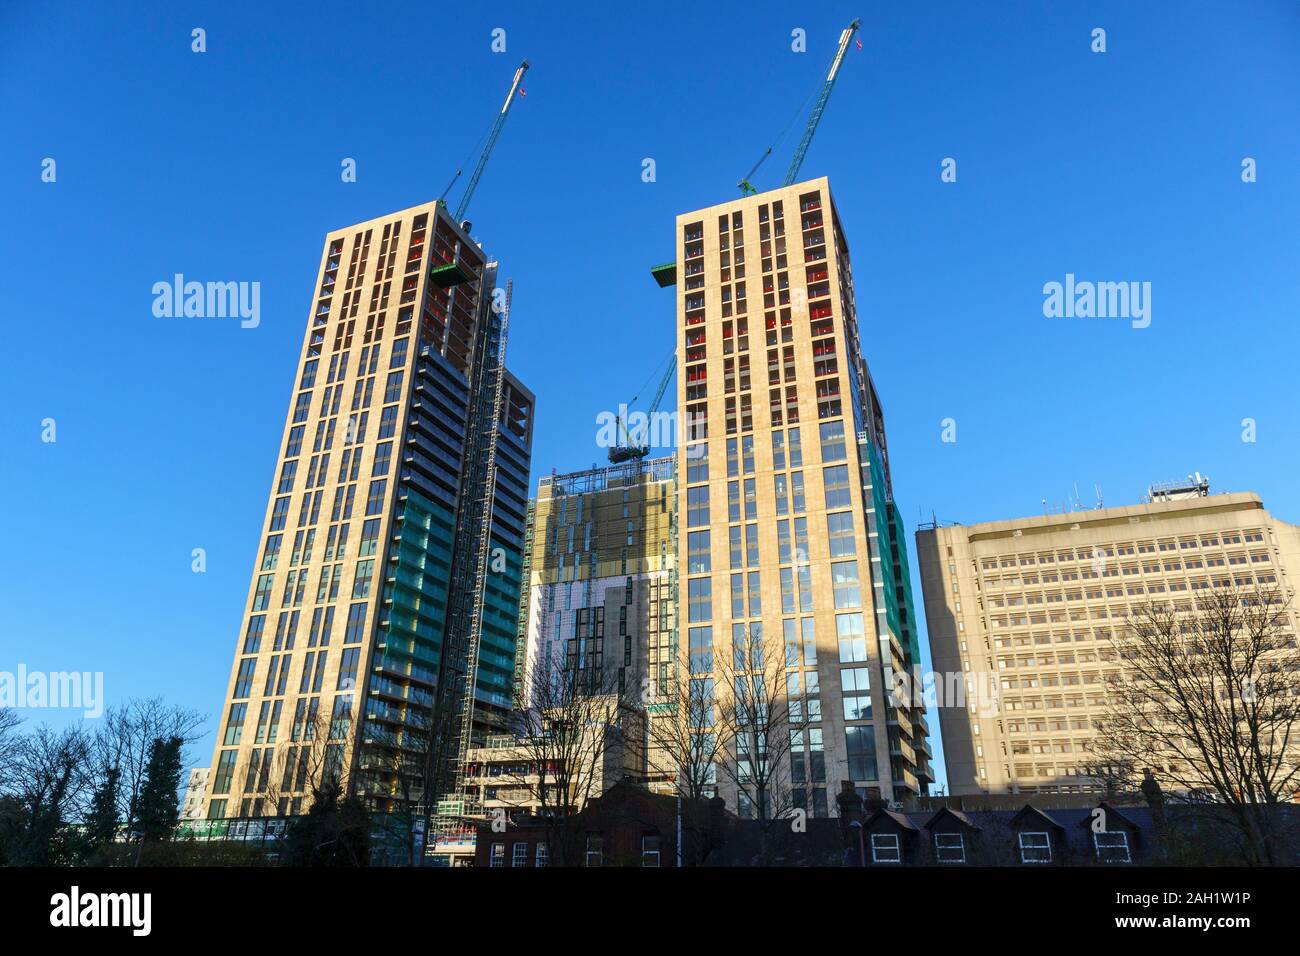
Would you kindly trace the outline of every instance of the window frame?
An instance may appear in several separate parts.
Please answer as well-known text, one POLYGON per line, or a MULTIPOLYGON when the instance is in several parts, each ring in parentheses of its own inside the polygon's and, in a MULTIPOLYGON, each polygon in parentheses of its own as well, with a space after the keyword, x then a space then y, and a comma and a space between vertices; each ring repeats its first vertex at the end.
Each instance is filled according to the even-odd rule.
POLYGON ((1132 862, 1132 855, 1127 832, 1123 830, 1092 832, 1094 850, 1097 860, 1103 863, 1128 864, 1132 862), (1123 848, 1123 859, 1109 858, 1103 854, 1103 850, 1117 850, 1123 848), (1104 837, 1118 837, 1121 842, 1103 847, 1100 838, 1104 837))
POLYGON ((647 834, 642 836, 641 841, 641 868, 661 868, 661 838, 656 834, 647 834), (646 845, 648 840, 656 841, 654 850, 647 849, 646 845), (653 858, 653 862, 648 862, 649 858, 653 858))
POLYGON ((604 841, 602 836, 598 834, 588 834, 585 843, 584 866, 589 867, 603 867, 604 863, 603 850, 604 841), (596 862, 592 863, 593 857, 596 862), (593 850, 593 842, 595 847, 593 850))
POLYGON ((1018 844, 1022 864, 1050 864, 1052 860, 1052 843, 1050 831, 1021 831, 1018 835, 1018 844), (1046 846, 1027 846, 1024 839, 1028 837, 1043 837, 1046 846), (1025 850, 1046 851, 1046 859, 1027 859, 1025 850))
POLYGON ((963 833, 952 831, 946 832, 937 832, 933 833, 936 863, 945 864, 966 864, 966 849, 963 833), (940 845, 940 837, 947 839, 956 839, 956 849, 960 851, 960 859, 945 859, 944 852, 954 850, 952 846, 945 847, 940 845))
POLYGON ((900 836, 895 833, 872 833, 870 842, 872 862, 876 864, 902 865, 902 848, 900 836), (881 859, 881 851, 892 851, 894 857, 881 859), (892 845, 887 841, 892 841, 892 845))

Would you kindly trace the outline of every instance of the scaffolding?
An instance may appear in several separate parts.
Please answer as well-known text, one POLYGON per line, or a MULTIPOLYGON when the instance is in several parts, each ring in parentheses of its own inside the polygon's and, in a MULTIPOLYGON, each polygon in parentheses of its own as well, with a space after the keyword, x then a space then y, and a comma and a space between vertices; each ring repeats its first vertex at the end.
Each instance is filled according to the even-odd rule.
POLYGON ((640 459, 582 471, 541 477, 539 483, 539 496, 543 490, 548 490, 552 496, 589 493, 635 484, 644 476, 652 480, 667 480, 674 477, 676 462, 674 455, 667 457, 640 459))

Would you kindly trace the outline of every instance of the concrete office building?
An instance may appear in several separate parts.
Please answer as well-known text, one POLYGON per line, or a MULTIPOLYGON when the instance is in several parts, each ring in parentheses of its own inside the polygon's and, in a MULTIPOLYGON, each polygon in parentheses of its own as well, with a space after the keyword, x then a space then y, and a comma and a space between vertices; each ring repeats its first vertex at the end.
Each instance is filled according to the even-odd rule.
POLYGON ((1300 566, 1300 529, 1271 517, 1255 493, 1210 494, 1208 481, 1197 476, 1185 483, 1152 487, 1142 504, 965 525, 923 528, 916 534, 933 666, 938 677, 960 674, 977 691, 960 705, 939 707, 950 794, 1072 792, 1100 789, 1083 771, 1089 748, 1106 705, 1105 678, 1120 667, 1109 639, 1119 633, 1134 606, 1160 600, 1189 609, 1199 590, 1223 585, 1279 587, 1294 595, 1300 566))
POLYGON ((498 266, 440 204, 431 202, 331 232, 326 238, 238 639, 208 785, 206 815, 211 818, 301 813, 309 806, 312 783, 331 773, 378 810, 426 796, 403 775, 436 742, 440 761, 451 766, 464 746, 502 726, 511 704, 533 414, 533 395, 501 365, 502 315, 493 305, 498 266), (471 734, 462 730, 466 683, 473 686, 471 734))
POLYGON ((190 769, 180 815, 182 820, 195 820, 203 818, 205 810, 204 800, 209 774, 209 767, 196 767, 190 769))
MULTIPOLYGON (((685 417, 678 457, 681 570, 678 629, 686 637, 694 667, 710 668, 740 640, 783 647, 787 666, 785 693, 790 703, 792 751, 775 782, 813 815, 828 816, 843 779, 861 791, 900 801, 925 792, 931 779, 926 724, 920 708, 889 694, 896 673, 918 671, 920 658, 901 519, 894 501, 882 406, 863 358, 847 238, 824 177, 681 214, 676 219, 676 260, 653 271, 662 285, 676 285, 678 410, 685 417)), ((720 774, 720 796, 743 817, 758 810, 720 774)))

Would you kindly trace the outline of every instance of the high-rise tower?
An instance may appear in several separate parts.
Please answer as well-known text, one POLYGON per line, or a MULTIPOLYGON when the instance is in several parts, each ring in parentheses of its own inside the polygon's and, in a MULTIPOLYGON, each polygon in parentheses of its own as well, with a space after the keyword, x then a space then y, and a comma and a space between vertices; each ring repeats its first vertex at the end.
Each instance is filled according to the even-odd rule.
MULTIPOLYGON (((681 561, 680 632, 688 644, 692 680, 713 681, 713 693, 725 698, 720 662, 744 664, 743 646, 784 657, 783 684, 762 691, 788 715, 789 748, 774 757, 730 748, 729 761, 778 760, 767 797, 823 817, 834 811, 836 792, 847 779, 862 793, 900 800, 925 791, 930 777, 928 732, 920 706, 890 693, 899 672, 916 673, 920 661, 902 522, 893 498, 882 408, 861 354, 848 244, 824 177, 677 216, 676 266, 655 269, 661 284, 677 283, 678 409, 684 420, 678 466, 681 561)), ((731 775, 718 775, 722 797, 744 817, 756 814, 755 797, 731 775)))
POLYGON ((514 650, 521 581, 534 398, 504 367, 505 295, 496 289, 497 266, 440 203, 428 203, 332 232, 327 236, 235 656, 208 787, 209 818, 297 814, 310 806, 312 788, 330 776, 379 812, 414 803, 426 808, 451 787, 457 752, 473 738, 502 725, 512 703, 514 650), (473 719, 460 720, 469 702, 473 719))

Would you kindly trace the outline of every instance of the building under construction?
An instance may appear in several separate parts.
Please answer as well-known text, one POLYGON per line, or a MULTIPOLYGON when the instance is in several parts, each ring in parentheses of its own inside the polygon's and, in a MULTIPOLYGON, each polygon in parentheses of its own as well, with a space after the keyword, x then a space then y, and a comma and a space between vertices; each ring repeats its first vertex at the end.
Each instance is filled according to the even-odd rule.
POLYGON ((437 799, 459 793, 458 778, 468 748, 503 728, 513 702, 515 646, 525 550, 534 396, 504 367, 512 287, 498 288, 498 266, 471 235, 465 213, 529 68, 526 60, 518 68, 453 215, 444 201, 460 170, 439 199, 327 234, 235 655, 205 800, 207 818, 300 815, 324 787, 363 798, 379 820, 406 820, 406 832, 394 833, 396 855, 421 855, 437 799))
POLYGON ((521 614, 520 669, 521 699, 529 700, 534 683, 564 667, 598 671, 611 690, 639 692, 642 683, 670 665, 675 631, 675 463, 674 458, 637 459, 602 468, 542 478, 533 508, 527 590, 521 614))
POLYGON ((449 789, 460 750, 502 724, 511 704, 516 621, 521 581, 534 396, 503 367, 508 308, 493 308, 498 266, 437 201, 330 232, 327 236, 235 655, 209 786, 206 813, 211 818, 301 813, 321 780, 330 776, 381 812, 402 804, 424 805, 428 791, 449 789))

